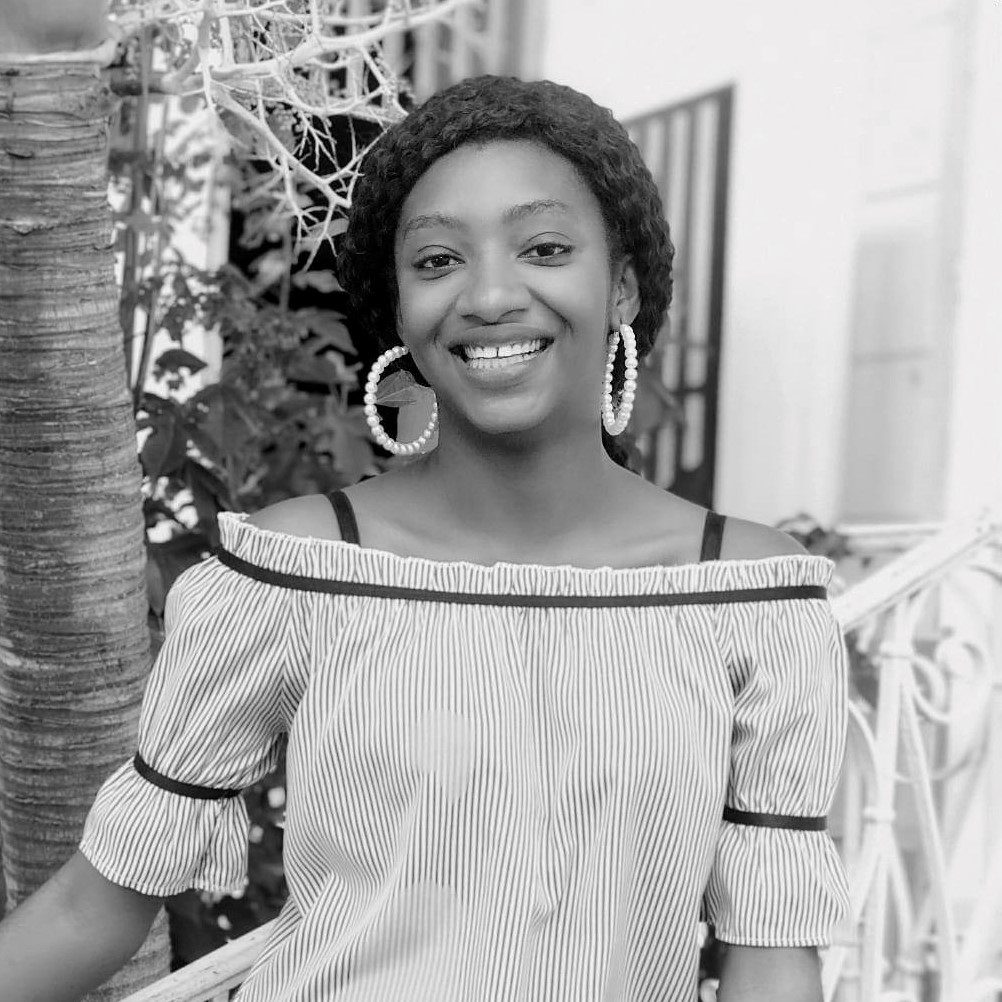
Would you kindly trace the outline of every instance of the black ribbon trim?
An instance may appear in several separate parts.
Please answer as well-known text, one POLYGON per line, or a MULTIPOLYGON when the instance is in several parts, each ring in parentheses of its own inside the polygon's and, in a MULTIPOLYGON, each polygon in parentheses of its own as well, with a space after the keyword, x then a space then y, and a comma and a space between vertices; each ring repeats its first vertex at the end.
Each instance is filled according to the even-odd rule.
POLYGON ((185 783, 170 778, 158 772, 145 762, 137 751, 133 761, 136 772, 144 779, 154 785, 170 792, 195 799, 210 800, 231 798, 241 794, 241 789, 225 789, 208 787, 185 783))
POLYGON ((342 490, 336 490, 329 493, 328 497, 334 509, 343 541, 349 543, 360 545, 360 537, 353 506, 347 496, 342 490))
POLYGON ((444 591, 315 578, 275 571, 247 561, 218 546, 211 552, 221 563, 239 573, 268 584, 294 589, 340 595, 473 605, 485 605, 515 607, 599 608, 618 607, 650 607, 727 604, 761 601, 827 599, 827 590, 822 586, 784 586, 720 591, 612 596, 564 595, 518 595, 444 591))
POLYGON ((796 816, 741 811, 725 806, 723 812, 723 819, 731 823, 748 826, 809 831, 823 831, 827 829, 827 816, 818 817, 796 816))
POLYGON ((720 560, 725 517, 712 510, 708 510, 704 522, 704 529, 701 547, 700 562, 720 560))

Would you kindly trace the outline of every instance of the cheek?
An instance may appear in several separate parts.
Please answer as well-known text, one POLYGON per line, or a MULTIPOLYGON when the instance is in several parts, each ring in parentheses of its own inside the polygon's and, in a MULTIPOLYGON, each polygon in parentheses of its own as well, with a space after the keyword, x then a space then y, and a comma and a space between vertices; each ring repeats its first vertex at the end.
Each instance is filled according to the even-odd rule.
POLYGON ((398 279, 397 316, 398 327, 402 338, 420 338, 430 336, 441 322, 448 309, 450 299, 444 288, 439 288, 437 283, 398 279))

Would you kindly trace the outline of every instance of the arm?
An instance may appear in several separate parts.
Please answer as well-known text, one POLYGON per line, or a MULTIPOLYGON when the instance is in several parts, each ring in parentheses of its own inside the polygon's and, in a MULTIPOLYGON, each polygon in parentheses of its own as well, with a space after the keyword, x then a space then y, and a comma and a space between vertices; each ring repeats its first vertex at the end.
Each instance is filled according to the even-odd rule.
POLYGON ((159 898, 145 895, 112 882, 99 873, 79 851, 36 892, 0 922, 0 982, 3 986, 3 1002, 73 1002, 111 977, 141 946, 163 901, 159 898))
POLYGON ((819 959, 815 948, 768 948, 727 945, 724 951, 717 1002, 822 1002, 819 959))
MULTIPOLYGON (((738 668, 727 804, 740 811, 785 817, 789 825, 768 823, 765 818, 724 821, 707 892, 708 909, 722 946, 718 1002, 821 1002, 823 994, 816 946, 828 942, 848 903, 844 869, 826 832, 793 824, 825 815, 835 791, 844 742, 847 663, 839 626, 827 602, 769 602, 756 610, 754 627, 735 620, 736 605, 723 614, 729 663, 738 668)), ((804 554, 803 547, 781 532, 751 523, 727 519, 733 558, 804 554)), ((827 585, 826 573, 816 564, 791 565, 775 583, 827 585)))

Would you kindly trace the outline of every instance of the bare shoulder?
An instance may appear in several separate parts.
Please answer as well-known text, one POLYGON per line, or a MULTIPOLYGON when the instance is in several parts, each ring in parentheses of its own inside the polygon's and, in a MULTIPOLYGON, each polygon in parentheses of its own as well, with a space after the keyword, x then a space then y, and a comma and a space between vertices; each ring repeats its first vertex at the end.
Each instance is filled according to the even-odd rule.
POLYGON ((298 536, 337 540, 341 538, 337 520, 330 502, 327 497, 320 493, 287 499, 270 505, 251 515, 248 521, 257 527, 298 536))
POLYGON ((808 552, 799 542, 786 532, 764 524, 738 518, 728 517, 725 524, 721 556, 725 559, 757 559, 782 555, 804 555, 808 552))

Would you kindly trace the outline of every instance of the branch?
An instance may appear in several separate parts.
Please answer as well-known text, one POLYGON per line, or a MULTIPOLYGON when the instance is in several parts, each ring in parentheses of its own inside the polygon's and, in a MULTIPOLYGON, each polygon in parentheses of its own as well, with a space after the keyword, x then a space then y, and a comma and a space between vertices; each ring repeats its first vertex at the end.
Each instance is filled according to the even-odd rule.
POLYGON ((266 125, 232 98, 225 89, 216 85, 212 92, 213 100, 230 112, 261 138, 276 157, 290 171, 312 185, 327 198, 330 204, 346 210, 349 206, 348 201, 336 192, 325 179, 316 174, 290 153, 266 125))
MULTIPOLYGON (((454 21, 455 13, 488 0, 388 0, 384 3, 352 6, 369 12, 348 15, 345 3, 328 0, 113 0, 115 34, 122 40, 144 24, 159 23, 158 43, 167 56, 164 74, 148 89, 180 95, 202 94, 210 116, 224 110, 233 116, 229 150, 245 129, 248 151, 245 187, 257 231, 286 230, 294 221, 299 245, 316 247, 331 236, 349 206, 363 151, 356 139, 355 121, 363 120, 383 128, 405 114, 399 95, 406 87, 382 53, 384 41, 435 22, 454 21), (326 121, 332 118, 348 120, 352 150, 337 149, 326 121), (256 156, 269 164, 268 179, 252 177, 256 156)), ((221 163, 222 147, 216 142, 212 154, 221 163)), ((119 91, 129 90, 129 80, 116 81, 119 91)), ((476 40, 467 38, 458 44, 472 45, 476 40)))
MULTIPOLYGON (((312 33, 287 54, 275 58, 248 63, 237 63, 230 66, 211 67, 210 72, 215 81, 222 82, 237 78, 246 79, 275 75, 284 69, 301 67, 321 56, 375 45, 388 36, 400 30, 399 19, 386 21, 378 27, 356 33, 348 33, 338 36, 318 36, 312 33)), ((421 13, 409 15, 406 19, 406 25, 409 30, 430 22, 440 20, 455 10, 471 4, 475 0, 443 0, 440 4, 421 13)))

